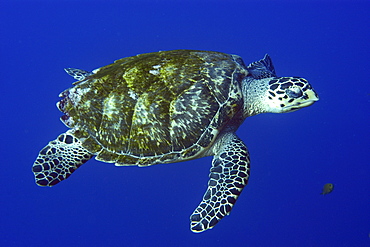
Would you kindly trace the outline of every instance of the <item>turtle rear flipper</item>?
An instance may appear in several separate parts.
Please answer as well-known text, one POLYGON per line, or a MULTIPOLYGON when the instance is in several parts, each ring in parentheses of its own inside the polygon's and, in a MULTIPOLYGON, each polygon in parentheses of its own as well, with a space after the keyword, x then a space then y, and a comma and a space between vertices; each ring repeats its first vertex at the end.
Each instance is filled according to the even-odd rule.
POLYGON ((84 79, 93 74, 94 73, 85 70, 73 68, 65 68, 66 73, 68 74, 78 81, 84 80, 84 79))
POLYGON ((72 131, 70 130, 58 136, 58 138, 50 142, 47 146, 42 149, 33 165, 32 170, 34 174, 37 186, 52 186, 67 178, 79 167, 94 156, 84 148, 83 148, 80 141, 74 136, 72 131))
POLYGON ((201 232, 212 228, 225 216, 229 214, 238 197, 247 183, 249 176, 249 165, 250 163, 248 150, 244 143, 234 134, 227 134, 220 140, 220 144, 216 145, 216 152, 213 159, 209 177, 208 188, 203 197, 202 201, 190 217, 191 223, 191 230, 194 232, 201 232))

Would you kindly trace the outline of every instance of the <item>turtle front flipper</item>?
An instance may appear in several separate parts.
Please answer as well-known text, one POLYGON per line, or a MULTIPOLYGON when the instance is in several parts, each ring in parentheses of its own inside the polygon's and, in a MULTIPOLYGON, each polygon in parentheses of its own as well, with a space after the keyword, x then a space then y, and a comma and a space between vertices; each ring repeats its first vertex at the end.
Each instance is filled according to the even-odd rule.
POLYGON ((191 230, 194 232, 201 232, 212 228, 225 216, 229 214, 238 197, 247 183, 249 176, 249 155, 246 145, 234 134, 226 134, 215 147, 215 154, 213 159, 209 177, 208 188, 203 197, 202 201, 190 217, 191 223, 191 230))
POLYGON ((67 178, 79 167, 94 156, 84 148, 83 148, 81 143, 73 134, 72 130, 70 130, 58 136, 58 138, 50 142, 47 146, 42 149, 33 165, 32 170, 34 174, 37 186, 52 186, 67 178))

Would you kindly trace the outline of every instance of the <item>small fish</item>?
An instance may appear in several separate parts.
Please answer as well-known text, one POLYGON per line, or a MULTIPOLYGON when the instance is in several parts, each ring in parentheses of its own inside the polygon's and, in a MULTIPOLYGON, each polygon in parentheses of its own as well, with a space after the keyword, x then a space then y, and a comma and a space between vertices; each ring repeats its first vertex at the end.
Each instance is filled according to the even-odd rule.
POLYGON ((322 193, 320 194, 324 195, 328 194, 332 192, 334 188, 334 185, 332 183, 328 183, 324 185, 322 191, 322 193))

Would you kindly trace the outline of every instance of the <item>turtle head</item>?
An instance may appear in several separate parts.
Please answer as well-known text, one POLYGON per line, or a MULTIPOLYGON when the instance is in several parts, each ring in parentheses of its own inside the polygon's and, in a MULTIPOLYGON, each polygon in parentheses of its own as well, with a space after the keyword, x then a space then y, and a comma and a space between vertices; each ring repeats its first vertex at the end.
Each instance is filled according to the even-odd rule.
POLYGON ((261 113, 283 113, 295 111, 301 108, 309 106, 320 99, 307 80, 299 77, 277 77, 271 59, 267 54, 263 59, 250 64, 247 69, 250 75, 245 78, 243 82, 244 108, 244 113, 245 117, 251 116, 261 113))
POLYGON ((268 83, 267 91, 265 95, 265 106, 267 112, 278 113, 282 113, 295 111, 301 108, 306 107, 311 105, 315 102, 319 100, 319 98, 317 94, 307 80, 303 78, 297 77, 276 77, 270 79, 268 83))
POLYGON ((246 81, 244 93, 245 97, 244 110, 246 117, 262 113, 281 113, 292 112, 304 107, 309 106, 320 99, 307 80, 299 77, 269 77, 271 78, 257 79, 250 79, 246 81))

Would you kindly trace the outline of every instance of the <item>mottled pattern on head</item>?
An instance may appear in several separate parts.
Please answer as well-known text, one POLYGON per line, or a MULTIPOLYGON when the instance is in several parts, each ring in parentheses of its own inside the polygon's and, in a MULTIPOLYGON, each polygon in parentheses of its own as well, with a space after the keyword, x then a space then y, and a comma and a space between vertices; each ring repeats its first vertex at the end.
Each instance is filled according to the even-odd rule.
POLYGON ((270 80, 269 83, 268 94, 270 94, 268 97, 269 105, 279 106, 281 108, 281 112, 291 112, 310 105, 319 98, 318 96, 306 79, 298 77, 278 77, 270 80))
POLYGON ((251 76, 246 77, 242 83, 242 86, 244 98, 244 117, 252 116, 257 114, 270 112, 271 113, 282 113, 291 112, 307 106, 311 105, 318 100, 318 96, 306 79, 298 77, 277 77, 275 70, 270 57, 266 54, 263 59, 249 64, 247 68, 251 76))

